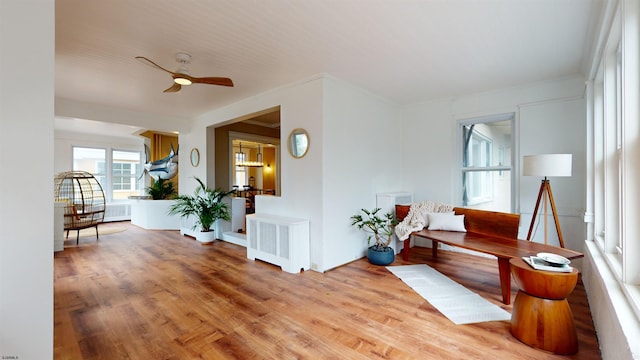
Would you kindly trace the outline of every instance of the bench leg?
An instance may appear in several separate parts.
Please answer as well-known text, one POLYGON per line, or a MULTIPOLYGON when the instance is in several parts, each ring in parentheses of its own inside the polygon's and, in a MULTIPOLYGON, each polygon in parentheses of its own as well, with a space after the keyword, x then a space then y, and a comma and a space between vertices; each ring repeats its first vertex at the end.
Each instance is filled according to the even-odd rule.
POLYGON ((511 286, 511 274, 510 267, 509 258, 498 258, 499 275, 502 295, 503 301, 504 304, 508 305, 510 304, 511 286))
POLYGON ((410 242, 410 237, 405 240, 404 239, 403 254, 403 259, 404 261, 408 261, 409 256, 410 242))
POLYGON ((437 258, 437 252, 439 244, 439 242, 434 240, 432 240, 432 256, 434 259, 437 258))

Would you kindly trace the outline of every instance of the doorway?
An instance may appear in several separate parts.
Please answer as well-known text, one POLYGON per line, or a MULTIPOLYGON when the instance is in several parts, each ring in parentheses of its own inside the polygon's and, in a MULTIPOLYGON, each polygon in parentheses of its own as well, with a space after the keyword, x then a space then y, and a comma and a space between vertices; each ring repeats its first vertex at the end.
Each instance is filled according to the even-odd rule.
POLYGON ((239 190, 246 185, 256 188, 269 191, 269 195, 279 196, 281 192, 280 181, 280 160, 281 156, 280 145, 280 106, 272 108, 231 120, 214 129, 215 142, 215 185, 224 189, 233 189, 235 185, 239 190), (242 152, 249 166, 236 166, 236 156, 240 151, 242 145, 242 152), (257 161, 258 153, 262 159, 262 165, 248 163, 257 161), (251 185, 249 180, 253 180, 251 185))

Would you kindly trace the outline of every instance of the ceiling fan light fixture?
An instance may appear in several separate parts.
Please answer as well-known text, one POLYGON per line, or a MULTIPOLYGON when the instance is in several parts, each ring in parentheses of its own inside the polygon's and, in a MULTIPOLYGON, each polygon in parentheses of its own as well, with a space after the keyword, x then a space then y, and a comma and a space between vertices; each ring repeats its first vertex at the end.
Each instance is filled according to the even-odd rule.
POLYGON ((186 85, 191 85, 192 83, 192 81, 188 79, 183 77, 178 76, 174 78, 174 82, 181 85, 185 86, 186 85))
POLYGON ((178 53, 176 56, 176 60, 179 64, 179 68, 175 72, 168 70, 149 59, 143 56, 136 56, 137 59, 146 64, 170 74, 174 82, 172 86, 163 91, 166 92, 171 92, 171 93, 180 91, 182 86, 186 86, 195 83, 232 87, 234 86, 232 80, 228 78, 218 77, 194 77, 190 75, 187 66, 190 62, 191 56, 185 53, 178 53))

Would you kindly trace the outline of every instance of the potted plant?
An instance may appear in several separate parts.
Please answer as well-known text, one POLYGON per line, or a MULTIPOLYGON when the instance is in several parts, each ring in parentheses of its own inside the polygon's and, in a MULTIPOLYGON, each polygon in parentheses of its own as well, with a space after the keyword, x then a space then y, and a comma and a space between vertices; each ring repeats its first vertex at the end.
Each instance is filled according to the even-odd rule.
POLYGON ((166 179, 159 178, 152 180, 151 186, 145 187, 146 196, 130 196, 131 212, 131 224, 147 229, 166 230, 175 230, 179 229, 180 220, 168 214, 169 207, 174 203, 172 199, 176 192, 174 183, 166 179))
POLYGON ((166 179, 159 178, 153 181, 152 185, 146 188, 147 194, 151 196, 153 200, 163 200, 168 199, 175 195, 176 192, 174 186, 173 182, 169 181, 166 179))
POLYGON ((220 189, 209 189, 199 178, 195 177, 199 184, 193 195, 180 195, 174 198, 174 203, 169 210, 170 215, 178 215, 183 218, 194 216, 195 218, 194 230, 199 227, 200 230, 195 233, 196 240, 203 242, 211 242, 215 239, 215 235, 212 226, 218 219, 230 220, 230 207, 222 200, 234 191, 224 191, 220 189))
POLYGON ((369 246, 367 252, 367 258, 372 264, 379 265, 387 265, 392 263, 395 258, 394 250, 389 245, 393 238, 394 232, 394 228, 397 222, 392 212, 388 212, 383 215, 378 215, 382 208, 376 208, 372 210, 361 209, 361 213, 351 216, 351 225, 370 234, 367 239, 369 246), (375 242, 371 245, 371 238, 375 238, 375 242))

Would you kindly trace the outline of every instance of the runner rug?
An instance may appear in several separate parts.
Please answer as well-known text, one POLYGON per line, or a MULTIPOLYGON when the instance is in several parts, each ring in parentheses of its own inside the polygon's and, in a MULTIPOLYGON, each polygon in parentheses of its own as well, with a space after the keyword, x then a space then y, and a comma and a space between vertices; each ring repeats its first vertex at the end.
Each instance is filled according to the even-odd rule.
POLYGON ((394 274, 437 309, 446 317, 456 324, 465 324, 490 321, 505 321, 511 319, 511 314, 503 309, 457 283, 425 264, 394 266, 388 266, 387 269, 394 274))

